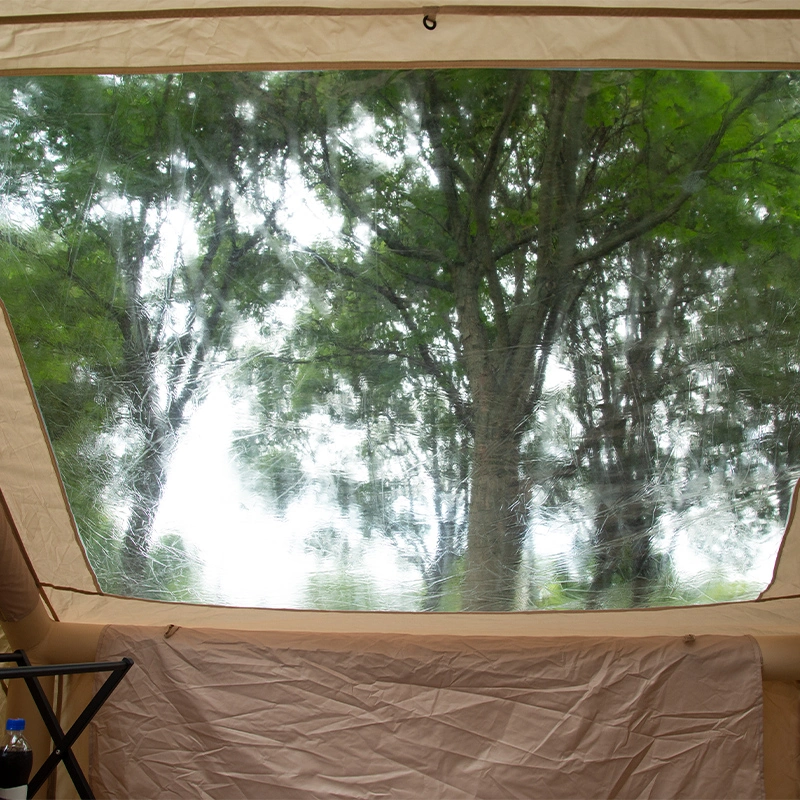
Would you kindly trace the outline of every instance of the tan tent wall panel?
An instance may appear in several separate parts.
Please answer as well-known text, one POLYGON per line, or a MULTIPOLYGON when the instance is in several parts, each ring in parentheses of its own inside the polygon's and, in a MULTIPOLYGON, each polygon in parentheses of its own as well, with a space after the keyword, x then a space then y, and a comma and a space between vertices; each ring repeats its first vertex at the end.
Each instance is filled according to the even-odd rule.
POLYGON ((77 537, 38 409, 35 403, 5 310, 0 303, 0 314, 7 324, 0 324, 0 385, 2 389, 2 402, 0 406, 0 487, 14 527, 34 566, 39 583, 67 586, 86 591, 96 591, 96 585, 77 537))
POLYGON ((569 798, 595 797, 756 798, 762 795, 762 698, 758 652, 747 637, 701 637, 689 643, 679 638, 566 638, 537 640, 535 648, 516 638, 483 638, 233 633, 213 630, 182 630, 167 640, 155 629, 111 625, 102 636, 99 654, 104 661, 130 654, 137 664, 98 716, 93 736, 92 782, 103 797, 169 797, 356 798, 504 798, 538 796, 569 798))
MULTIPOLYGON (((798 689, 796 682, 765 681, 764 685, 764 778, 767 798, 783 798, 798 797, 797 766, 800 741, 798 737, 798 689)), ((94 693, 93 676, 84 676, 77 682, 71 681, 64 689, 62 707, 62 727, 68 727, 74 717, 89 701, 94 693)), ((77 796, 67 775, 60 770, 56 791, 46 795, 71 800, 77 796)), ((89 769, 88 733, 80 738, 75 751, 87 774, 89 769)), ((163 641, 163 632, 157 629, 154 639, 163 641)), ((0 712, 1 714, 4 696, 0 693, 0 712)))
POLYGON ((800 501, 800 480, 795 487, 792 498, 787 526, 776 564, 773 581, 762 594, 761 598, 771 598, 783 596, 800 595, 800 513, 797 508, 800 501))
POLYGON ((800 783, 800 691, 796 682, 765 681, 763 685, 764 705, 764 775, 766 796, 770 798, 781 798, 796 797, 800 783))
MULTIPOLYGON (((8 688, 6 683, 2 683, 0 686, 0 719, 7 719, 7 713, 6 708, 7 702, 7 690, 8 688)), ((5 653, 10 651, 10 647, 5 635, 4 630, 0 626, 0 653, 5 653)))
MULTIPOLYGON (((17 74, 59 72, 164 71, 229 69, 418 66, 450 65, 607 66, 620 65, 750 67, 789 66, 800 62, 800 21, 797 8, 772 18, 660 17, 642 16, 636 7, 629 16, 588 13, 565 16, 537 13, 536 7, 438 6, 436 31, 426 31, 422 24, 423 5, 373 4, 366 8, 340 4, 332 15, 331 6, 310 8, 294 6, 283 14, 275 7, 267 13, 229 15, 221 11, 219 16, 181 17, 152 16, 164 6, 144 7, 141 19, 70 18, 66 24, 53 15, 0 16, 0 72, 17 74)), ((776 12, 774 7, 735 4, 731 11, 776 12)), ((71 6, 62 3, 61 10, 67 12, 71 6)))
POLYGON ((0 582, 0 620, 7 622, 18 622, 24 620, 39 605, 40 595, 29 566, 21 550, 10 520, 2 494, 0 489, 0 562, 3 566, 3 578, 0 582))

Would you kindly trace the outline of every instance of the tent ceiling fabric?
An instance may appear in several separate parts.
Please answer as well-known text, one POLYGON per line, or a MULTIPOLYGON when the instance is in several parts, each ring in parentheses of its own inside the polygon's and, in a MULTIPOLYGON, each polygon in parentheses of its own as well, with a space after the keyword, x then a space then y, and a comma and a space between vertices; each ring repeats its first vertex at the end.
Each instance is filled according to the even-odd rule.
POLYGON ((86 0, 25 2, 5 2, 0 17, 0 72, 12 74, 125 71, 133 72, 223 69, 424 66, 444 65, 615 66, 648 65, 656 66, 785 67, 800 62, 800 8, 794 3, 747 0, 710 3, 664 2, 656 4, 625 2, 469 2, 423 4, 409 0, 328 2, 259 3, 225 0, 134 2, 109 9, 107 3, 86 0), (425 14, 436 16, 436 30, 426 30, 421 22, 425 14))

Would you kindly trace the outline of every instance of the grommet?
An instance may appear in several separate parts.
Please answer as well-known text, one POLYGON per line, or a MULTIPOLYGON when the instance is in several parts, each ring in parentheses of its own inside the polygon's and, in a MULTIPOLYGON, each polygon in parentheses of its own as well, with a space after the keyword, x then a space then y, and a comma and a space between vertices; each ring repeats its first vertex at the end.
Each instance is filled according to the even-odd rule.
POLYGON ((437 24, 435 17, 431 17, 430 15, 426 14, 423 18, 423 26, 428 30, 433 30, 436 28, 437 24))

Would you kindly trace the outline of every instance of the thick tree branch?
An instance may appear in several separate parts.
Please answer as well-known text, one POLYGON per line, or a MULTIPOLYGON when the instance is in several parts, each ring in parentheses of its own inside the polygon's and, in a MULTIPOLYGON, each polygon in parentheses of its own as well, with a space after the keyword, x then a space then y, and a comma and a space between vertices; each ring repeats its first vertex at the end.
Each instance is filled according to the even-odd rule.
POLYGON ((502 114, 498 123, 494 130, 485 154, 481 170, 475 182, 473 192, 476 197, 483 197, 489 192, 497 176, 505 141, 508 135, 511 124, 519 108, 523 93, 530 79, 528 72, 520 71, 515 74, 511 88, 506 97, 502 114))

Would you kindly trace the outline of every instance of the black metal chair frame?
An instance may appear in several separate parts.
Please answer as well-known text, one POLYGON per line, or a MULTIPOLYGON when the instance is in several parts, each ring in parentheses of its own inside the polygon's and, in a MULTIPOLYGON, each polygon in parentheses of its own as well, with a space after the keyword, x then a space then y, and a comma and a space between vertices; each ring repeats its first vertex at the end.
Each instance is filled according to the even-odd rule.
POLYGON ((53 741, 55 747, 29 782, 28 797, 33 797, 62 760, 80 797, 93 800, 94 796, 87 780, 71 748, 77 739, 134 663, 131 659, 127 658, 114 662, 97 662, 33 666, 24 651, 18 650, 10 654, 0 654, 0 662, 14 662, 16 667, 0 667, 0 680, 19 678, 24 680, 53 741), (51 704, 39 681, 40 677, 90 673, 107 672, 111 673, 66 733, 62 729, 51 704))

